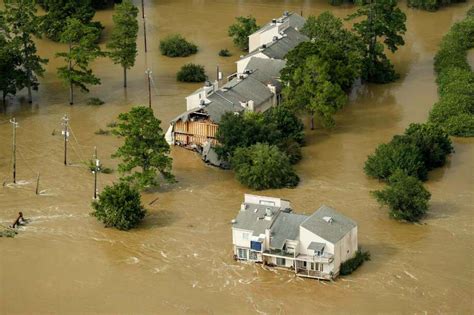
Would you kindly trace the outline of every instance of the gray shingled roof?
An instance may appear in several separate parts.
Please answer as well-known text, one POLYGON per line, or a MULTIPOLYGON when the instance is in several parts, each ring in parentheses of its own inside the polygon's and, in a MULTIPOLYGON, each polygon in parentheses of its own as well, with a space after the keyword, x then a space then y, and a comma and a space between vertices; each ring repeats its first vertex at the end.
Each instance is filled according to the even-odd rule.
POLYGON ((270 58, 279 59, 284 59, 287 54, 294 48, 299 44, 305 41, 309 40, 309 38, 294 29, 294 28, 290 27, 283 32, 286 36, 271 43, 267 44, 266 48, 259 52, 264 54, 270 58))
POLYGON ((251 57, 245 69, 245 70, 252 71, 252 76, 258 80, 263 83, 271 82, 272 80, 280 77, 280 71, 286 66, 286 61, 277 59, 268 59, 255 57, 251 57))
POLYGON ((270 247, 274 249, 282 249, 287 239, 288 240, 298 240, 299 236, 299 225, 309 217, 305 215, 281 212, 275 221, 274 225, 272 227, 272 236, 270 242, 270 247))
POLYGON ((253 231, 253 235, 257 236, 261 234, 265 234, 265 230, 271 227, 280 208, 271 206, 252 204, 247 204, 247 209, 243 211, 239 211, 239 213, 233 226, 235 228, 253 231), (271 220, 266 220, 264 219, 267 208, 272 210, 274 214, 271 220))
MULTIPOLYGON (((301 29, 304 25, 306 21, 303 17, 293 12, 289 12, 289 16, 282 15, 281 17, 277 18, 277 20, 281 19, 284 21, 289 20, 289 26, 294 28, 301 29)), ((258 32, 260 33, 269 29, 275 26, 273 22, 269 22, 256 31, 256 33, 258 32)))
POLYGON ((337 243, 341 239, 350 231, 357 225, 354 221, 347 217, 339 213, 335 210, 327 206, 323 205, 313 214, 306 219, 301 225, 304 228, 326 240, 333 243, 337 243), (333 219, 331 223, 325 221, 323 217, 330 217, 333 219))

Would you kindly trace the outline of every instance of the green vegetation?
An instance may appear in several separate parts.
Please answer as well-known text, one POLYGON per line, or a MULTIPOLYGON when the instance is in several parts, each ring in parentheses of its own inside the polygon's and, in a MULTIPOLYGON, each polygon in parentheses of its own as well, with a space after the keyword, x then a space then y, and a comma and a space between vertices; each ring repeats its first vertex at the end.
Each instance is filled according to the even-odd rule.
POLYGON ((298 184, 299 180, 286 154, 280 151, 277 146, 258 143, 249 147, 241 147, 236 149, 231 159, 231 165, 235 172, 237 180, 241 183, 252 189, 259 190, 275 188, 294 187, 298 184))
MULTIPOLYGON (((10 67, 16 68, 12 75, 14 79, 11 85, 15 87, 15 92, 25 86, 28 91, 28 101, 32 104, 32 89, 37 90, 39 85, 38 78, 43 76, 44 70, 43 66, 49 61, 38 56, 36 45, 33 38, 40 38, 41 34, 39 30, 40 26, 40 20, 36 15, 37 12, 34 0, 22 0, 18 1, 8 0, 4 0, 5 10, 0 12, 0 20, 4 20, 0 24, 0 31, 8 42, 10 53, 5 54, 8 60, 8 55, 14 54, 13 61, 17 59, 18 64, 13 63, 10 67)), ((7 81, 9 79, 7 73, 7 81)))
POLYGON ((15 237, 18 232, 13 229, 9 227, 5 227, 0 225, 0 237, 12 238, 15 237))
POLYGON ((47 13, 47 14, 41 17, 41 22, 42 32, 49 38, 55 41, 61 41, 61 36, 67 28, 69 19, 79 20, 83 24, 91 28, 91 31, 94 36, 94 41, 98 41, 103 27, 100 22, 93 22, 92 20, 95 14, 95 10, 92 4, 97 1, 89 0, 38 0, 38 2, 47 13))
POLYGON ((445 131, 437 125, 428 123, 426 124, 411 124, 406 130, 404 135, 395 135, 390 143, 380 145, 373 154, 368 157, 364 169, 367 175, 383 180, 388 180, 390 176, 398 170, 402 170, 408 175, 413 176, 421 180, 426 180, 428 171, 445 164, 447 155, 453 152, 451 141, 445 131))
POLYGON ((89 98, 88 102, 87 100, 87 105, 95 106, 99 106, 105 104, 105 102, 99 98, 95 97, 91 97, 93 98, 89 98))
POLYGON ((122 161, 118 166, 119 173, 123 175, 122 180, 137 186, 139 188, 146 188, 160 185, 157 179, 159 171, 166 181, 170 182, 174 182, 174 177, 171 172, 173 158, 169 157, 170 148, 167 142, 165 141, 163 132, 160 126, 161 121, 154 117, 152 109, 142 106, 132 107, 129 113, 121 113, 118 118, 119 122, 112 132, 116 135, 124 138, 124 143, 116 152, 112 157, 122 159, 122 161))
MULTIPOLYGON (((457 136, 470 137, 474 136, 474 73, 467 61, 466 55, 468 50, 474 48, 474 14, 468 15, 464 20, 454 24, 449 32, 443 38, 438 52, 435 57, 435 70, 437 74, 438 91, 440 98, 438 102, 434 105, 429 117, 429 121, 441 125, 451 136, 457 136)), ((469 12, 474 12, 473 8, 469 12)))
POLYGON ((188 41, 179 34, 173 34, 175 35, 170 35, 166 37, 160 41, 160 48, 161 54, 170 57, 186 57, 192 54, 197 53, 198 49, 196 45, 188 41))
POLYGON ((129 230, 137 226, 144 217, 146 213, 146 211, 141 204, 141 199, 140 194, 137 188, 131 187, 127 182, 120 182, 110 186, 106 186, 100 195, 98 199, 92 202, 92 208, 95 210, 90 214, 95 217, 100 221, 104 223, 106 227, 114 227, 120 230, 129 230))
POLYGON ((455 3, 467 2, 465 1, 467 0, 408 0, 406 4, 410 7, 422 9, 429 11, 436 11, 442 7, 443 6, 449 5, 455 3))
POLYGON ((131 0, 124 0, 122 3, 115 6, 115 13, 113 16, 114 25, 115 25, 111 35, 111 40, 107 44, 107 48, 110 50, 108 54, 115 64, 119 64, 123 67, 124 83, 124 87, 127 87, 127 70, 134 66, 137 53, 137 46, 136 42, 138 33, 138 20, 137 22, 138 9, 133 4, 131 0))
POLYGON ((340 275, 345 276, 343 275, 348 275, 352 273, 360 266, 366 261, 370 261, 370 254, 367 250, 365 252, 360 249, 359 249, 353 258, 347 260, 340 265, 340 275))
POLYGON ((405 22, 407 17, 397 6, 397 0, 378 0, 362 6, 353 14, 348 19, 363 18, 363 20, 355 23, 353 27, 365 44, 363 78, 369 82, 380 83, 392 82, 398 78, 393 66, 384 52, 385 45, 393 54, 398 48, 398 46, 404 45, 404 40, 402 36, 406 30, 405 22))
POLYGON ((248 36, 257 31, 260 27, 256 24, 256 20, 252 15, 245 17, 242 16, 236 17, 236 22, 228 27, 228 35, 232 38, 235 45, 243 51, 248 50, 249 46, 248 45, 248 36))
POLYGON ((405 220, 411 222, 416 222, 425 214, 428 209, 428 202, 431 196, 431 195, 423 186, 422 182, 416 178, 408 175, 404 171, 398 170, 391 175, 388 182, 389 184, 385 189, 373 192, 373 194, 378 202, 382 205, 388 206, 390 210, 390 216, 395 219, 400 220, 405 220))
POLYGON ((95 31, 93 27, 83 24, 79 19, 68 19, 64 31, 60 37, 61 43, 68 44, 69 48, 68 52, 57 53, 56 56, 63 58, 67 65, 62 67, 58 68, 58 75, 69 87, 70 92, 69 99, 71 105, 74 104, 74 87, 78 87, 84 92, 89 92, 87 85, 95 85, 100 84, 100 79, 95 76, 89 66, 91 62, 100 56, 104 55, 101 51, 95 40, 95 31))
POLYGON ((108 135, 110 134, 110 130, 106 130, 101 128, 94 132, 97 135, 108 135))
POLYGON ((229 50, 227 49, 221 49, 218 54, 219 56, 224 57, 228 57, 232 56, 229 50))
MULTIPOLYGON (((101 162, 98 168, 98 172, 105 174, 111 174, 113 171, 113 169, 108 167, 105 167, 101 162)), ((86 162, 85 163, 88 169, 92 172, 93 172, 97 169, 96 168, 95 160, 94 160, 91 159, 86 162)))
POLYGON ((183 82, 204 82, 207 78, 204 67, 202 65, 192 64, 194 63, 190 63, 182 66, 182 67, 179 72, 178 70, 177 77, 176 75, 178 81, 183 82))
POLYGON ((363 64, 362 43, 354 34, 344 28, 341 20, 329 12, 325 12, 317 17, 310 16, 301 31, 311 38, 311 42, 303 42, 288 53, 286 66, 280 73, 285 86, 283 93, 285 104, 295 111, 305 111, 311 114, 311 129, 314 129, 314 115, 323 127, 331 127, 335 124, 333 115, 347 103, 347 94, 355 80, 360 77, 363 64))

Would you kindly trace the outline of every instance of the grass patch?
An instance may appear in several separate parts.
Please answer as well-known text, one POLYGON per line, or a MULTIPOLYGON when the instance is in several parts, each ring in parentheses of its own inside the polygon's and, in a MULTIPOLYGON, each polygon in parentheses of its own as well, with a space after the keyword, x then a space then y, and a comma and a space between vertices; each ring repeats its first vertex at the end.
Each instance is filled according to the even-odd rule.
POLYGON ((107 124, 106 125, 107 128, 113 128, 117 127, 118 123, 117 125, 117 122, 113 121, 107 124))

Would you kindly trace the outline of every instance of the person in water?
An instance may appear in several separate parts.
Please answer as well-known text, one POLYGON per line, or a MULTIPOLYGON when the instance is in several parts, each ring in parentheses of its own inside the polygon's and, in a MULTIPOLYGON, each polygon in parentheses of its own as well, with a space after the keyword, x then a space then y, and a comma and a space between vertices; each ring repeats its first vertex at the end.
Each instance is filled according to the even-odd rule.
POLYGON ((18 217, 11 227, 14 228, 19 226, 25 223, 26 223, 26 221, 23 216, 23 213, 20 211, 18 215, 18 217))

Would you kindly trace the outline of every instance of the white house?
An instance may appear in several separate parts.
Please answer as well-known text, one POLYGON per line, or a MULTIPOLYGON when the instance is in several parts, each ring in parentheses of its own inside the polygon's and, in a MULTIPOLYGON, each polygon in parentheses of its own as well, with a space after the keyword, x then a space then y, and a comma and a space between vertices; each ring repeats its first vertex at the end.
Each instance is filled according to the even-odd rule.
POLYGON ((232 221, 232 233, 234 257, 239 260, 258 262, 266 265, 289 269, 298 276, 330 280, 338 276, 341 263, 355 256, 358 247, 356 223, 328 206, 322 206, 310 216, 292 213, 289 201, 278 198, 251 195, 246 194, 236 219, 232 221))

